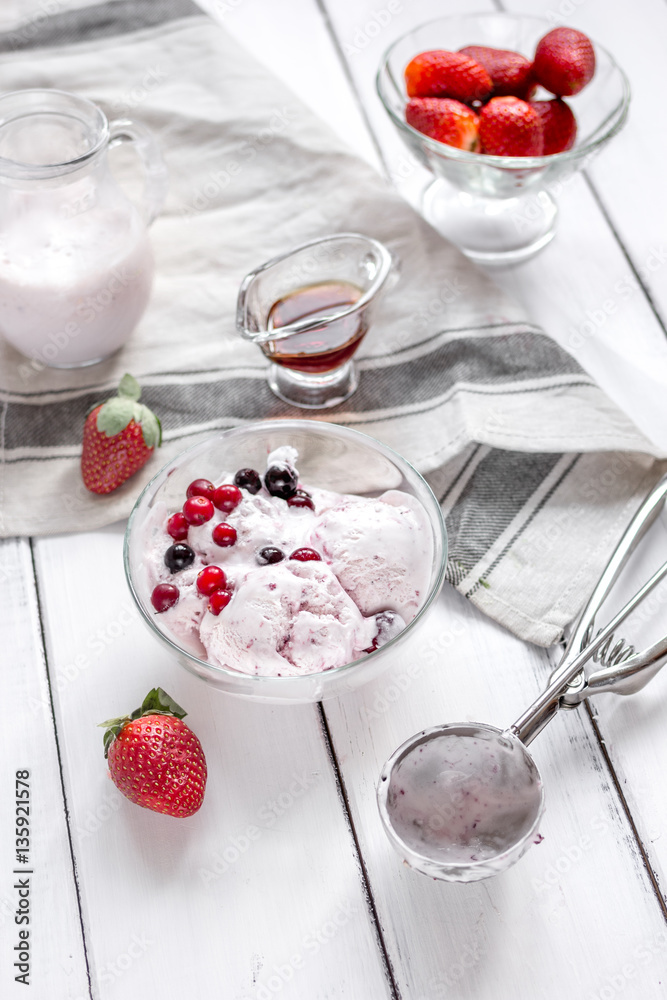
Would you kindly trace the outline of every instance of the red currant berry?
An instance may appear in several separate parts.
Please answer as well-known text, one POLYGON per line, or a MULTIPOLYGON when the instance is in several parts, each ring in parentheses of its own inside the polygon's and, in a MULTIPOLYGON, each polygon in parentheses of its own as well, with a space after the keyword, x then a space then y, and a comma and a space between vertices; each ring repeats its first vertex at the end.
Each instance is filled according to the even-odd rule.
POLYGON ((208 565, 198 573, 196 581, 197 590, 203 595, 210 596, 215 590, 226 588, 226 575, 220 567, 213 565, 208 565))
POLYGON ((288 558, 300 561, 321 561, 321 555, 316 551, 307 547, 303 547, 294 551, 288 558))
POLYGON ((241 491, 237 486, 229 484, 223 484, 216 489, 212 497, 212 502, 217 509, 225 513, 231 513, 238 505, 242 499, 242 495, 241 491))
POLYGON ((164 612, 175 605, 179 598, 179 591, 177 587, 171 584, 164 583, 156 585, 151 595, 151 602, 153 606, 158 613, 164 612))
POLYGON ((237 539, 237 532, 235 528, 225 522, 219 522, 214 528, 212 534, 212 538, 215 544, 224 547, 228 547, 234 545, 237 539))
POLYGON ((208 605, 208 609, 213 615, 217 616, 230 601, 232 596, 231 591, 224 589, 220 589, 214 591, 210 596, 208 605))
POLYGON ((214 509, 212 501, 198 494, 186 500, 183 506, 183 514, 190 525, 198 526, 211 519, 214 513, 214 509))
POLYGON ((191 498, 197 496, 203 496, 212 501, 215 489, 214 485, 209 480, 201 478, 195 480, 187 487, 186 494, 187 498, 191 498))
POLYGON ((182 512, 177 512, 168 519, 167 526, 167 531, 172 538, 176 541, 184 541, 187 537, 189 525, 187 520, 182 512))

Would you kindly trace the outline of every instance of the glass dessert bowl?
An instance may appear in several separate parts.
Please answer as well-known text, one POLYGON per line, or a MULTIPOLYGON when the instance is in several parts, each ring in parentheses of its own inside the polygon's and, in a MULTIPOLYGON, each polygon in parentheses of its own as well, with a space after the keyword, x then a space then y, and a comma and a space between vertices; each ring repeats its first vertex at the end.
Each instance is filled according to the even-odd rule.
POLYGON ((446 565, 447 539, 440 507, 425 481, 407 461, 376 440, 355 430, 318 421, 280 419, 228 430, 187 450, 158 473, 140 496, 128 522, 124 550, 126 577, 143 620, 186 668, 227 693, 274 702, 312 702, 353 690, 397 661, 441 589, 446 565), (216 487, 207 497, 188 489, 196 482, 216 487))
MULTIPOLYGON (((429 222, 468 256, 481 264, 501 266, 526 261, 549 243, 555 234, 558 210, 553 194, 577 171, 583 169, 623 126, 628 112, 630 93, 628 79, 610 54, 593 39, 597 67, 593 78, 576 96, 565 98, 578 120, 577 140, 571 149, 545 156, 500 156, 477 153, 447 145, 417 131, 405 121, 406 90, 403 71, 418 53, 436 49, 456 51, 465 46, 485 46, 518 52, 531 59, 538 41, 554 27, 552 22, 540 18, 502 13, 482 13, 439 18, 417 27, 396 40, 386 52, 377 75, 377 90, 386 111, 410 151, 435 176, 422 196, 422 212, 429 222)), ((544 100, 554 96, 540 88, 531 100, 544 100)))

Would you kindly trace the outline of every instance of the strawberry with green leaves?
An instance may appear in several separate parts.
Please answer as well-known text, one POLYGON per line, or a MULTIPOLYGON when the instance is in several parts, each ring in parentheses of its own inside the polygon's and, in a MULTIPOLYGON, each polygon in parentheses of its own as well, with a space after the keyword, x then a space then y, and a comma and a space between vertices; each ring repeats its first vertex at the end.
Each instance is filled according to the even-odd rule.
POLYGON ((100 723, 105 728, 104 745, 111 778, 120 791, 130 800, 143 807, 179 818, 191 816, 199 809, 203 801, 207 777, 206 760, 199 739, 182 720, 187 713, 160 688, 154 688, 148 693, 141 706, 129 715, 100 723))
POLYGON ((150 409, 138 401, 141 393, 140 386, 133 376, 127 374, 122 377, 116 396, 97 406, 89 413, 84 425, 81 470, 84 483, 87 489, 98 494, 109 494, 143 467, 161 441, 161 423, 150 409))

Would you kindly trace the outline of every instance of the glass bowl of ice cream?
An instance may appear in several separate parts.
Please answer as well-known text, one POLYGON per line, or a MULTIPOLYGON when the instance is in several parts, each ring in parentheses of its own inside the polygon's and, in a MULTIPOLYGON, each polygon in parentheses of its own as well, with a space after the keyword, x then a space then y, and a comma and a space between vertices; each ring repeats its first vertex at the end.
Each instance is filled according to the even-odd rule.
POLYGON ((447 559, 447 537, 439 504, 421 475, 402 457, 374 439, 353 429, 314 420, 275 420, 227 430, 185 451, 157 474, 139 497, 128 523, 123 553, 129 588, 147 625, 188 670, 228 693, 271 702, 312 702, 353 690, 405 656, 410 641, 442 587, 447 559))

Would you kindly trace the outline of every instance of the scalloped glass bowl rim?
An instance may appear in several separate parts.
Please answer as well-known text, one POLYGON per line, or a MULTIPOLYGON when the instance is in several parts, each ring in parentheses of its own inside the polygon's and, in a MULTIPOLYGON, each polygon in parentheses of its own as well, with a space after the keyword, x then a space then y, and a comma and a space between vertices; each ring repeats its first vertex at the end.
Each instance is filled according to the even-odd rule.
MULTIPOLYGON (((164 465, 146 485, 137 499, 128 520, 124 538, 123 560, 126 579, 133 598, 143 618, 157 638, 168 645, 178 657, 184 657, 198 666, 196 675, 207 681, 206 673, 210 673, 212 682, 215 678, 226 678, 230 684, 223 688, 231 694, 234 683, 245 687, 249 682, 257 685, 260 699, 268 697, 262 688, 279 684, 282 690, 282 700, 290 702, 285 695, 290 685, 295 688, 295 700, 299 699, 298 688, 314 678, 337 678, 355 668, 373 662, 404 641, 422 619, 439 594, 445 579, 448 550, 448 540, 442 512, 435 495, 419 472, 404 458, 390 447, 360 431, 340 425, 317 420, 288 419, 283 420, 255 422, 224 431, 184 450, 164 465), (432 511, 424 507, 435 536, 439 533, 442 550, 434 581, 424 603, 415 616, 398 635, 373 652, 343 665, 326 670, 291 676, 277 677, 251 674, 212 664, 183 649, 174 639, 157 627, 134 586, 130 566, 130 541, 134 522, 145 499, 156 492, 159 486, 182 461, 210 448, 213 442, 241 436, 249 431, 256 433, 274 431, 279 427, 288 430, 312 430, 361 442, 385 455, 401 472, 409 482, 411 476, 418 480, 432 500, 432 511)), ((324 680, 324 688, 331 682, 324 680)), ((245 697, 253 696, 243 692, 245 697)))
POLYGON ((606 120, 613 118, 612 124, 605 133, 592 139, 584 145, 576 146, 569 150, 544 156, 514 157, 475 153, 442 143, 418 131, 397 115, 386 99, 383 90, 382 74, 388 69, 388 61, 395 48, 410 35, 427 27, 465 18, 498 18, 527 21, 545 25, 550 29, 555 26, 543 18, 528 15, 486 11, 465 13, 437 18, 418 24, 395 40, 384 52, 376 78, 376 89, 382 104, 395 126, 406 132, 433 152, 442 155, 444 151, 447 157, 456 161, 481 167, 485 166, 516 169, 532 169, 582 159, 609 140, 621 129, 627 117, 631 93, 629 81, 625 73, 608 50, 592 39, 596 51, 603 52, 620 76, 623 87, 622 99, 609 113, 606 120))

